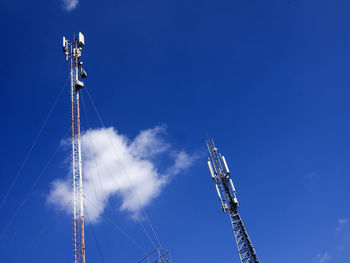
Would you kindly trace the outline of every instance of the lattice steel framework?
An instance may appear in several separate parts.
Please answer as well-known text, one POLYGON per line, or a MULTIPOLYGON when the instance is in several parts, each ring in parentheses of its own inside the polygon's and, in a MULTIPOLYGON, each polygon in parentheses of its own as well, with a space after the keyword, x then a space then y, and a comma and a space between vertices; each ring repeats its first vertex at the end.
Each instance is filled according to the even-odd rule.
POLYGON ((213 180, 216 182, 216 188, 219 199, 221 203, 221 207, 224 213, 228 210, 231 221, 240 259, 242 263, 259 263, 257 255, 244 225, 240 216, 238 212, 238 208, 239 204, 237 199, 236 192, 232 179, 230 177, 230 172, 227 165, 225 158, 218 151, 214 144, 214 141, 211 139, 206 141, 209 153, 208 164, 209 170, 213 180))
POLYGON ((73 231, 74 263, 85 263, 85 252, 84 229, 83 188, 82 173, 81 145, 80 136, 80 122, 79 99, 79 91, 85 84, 80 80, 88 76, 82 67, 82 63, 80 60, 82 48, 84 45, 84 36, 80 33, 76 36, 74 36, 74 40, 70 41, 63 38, 63 50, 66 55, 66 59, 70 59, 71 94, 71 114, 72 146, 72 165, 73 187, 73 231))
POLYGON ((155 250, 140 261, 137 263, 172 263, 170 253, 168 250, 162 248, 158 248, 155 250))

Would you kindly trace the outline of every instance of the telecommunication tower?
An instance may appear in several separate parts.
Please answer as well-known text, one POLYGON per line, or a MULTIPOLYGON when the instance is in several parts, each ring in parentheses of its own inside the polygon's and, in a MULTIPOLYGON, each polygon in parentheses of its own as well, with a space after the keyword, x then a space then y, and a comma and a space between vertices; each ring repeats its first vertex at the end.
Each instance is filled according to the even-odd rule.
POLYGON ((83 191, 82 170, 81 148, 80 133, 80 123, 79 100, 79 90, 84 87, 83 78, 88 77, 82 66, 83 62, 81 60, 82 48, 84 45, 84 36, 80 31, 79 34, 74 36, 73 41, 68 40, 63 36, 63 51, 66 56, 66 60, 70 59, 71 99, 71 117, 72 125, 71 123, 72 137, 72 164, 73 186, 73 229, 74 263, 85 263, 85 252, 84 229, 83 191))
POLYGON ((257 255, 244 225, 240 216, 238 212, 238 208, 239 204, 237 199, 236 192, 232 179, 230 177, 230 172, 228 166, 224 157, 218 151, 214 144, 214 141, 211 139, 206 141, 209 153, 208 164, 209 170, 212 178, 216 183, 216 189, 219 199, 221 203, 221 207, 224 213, 228 210, 231 221, 240 259, 242 263, 259 263, 257 255))

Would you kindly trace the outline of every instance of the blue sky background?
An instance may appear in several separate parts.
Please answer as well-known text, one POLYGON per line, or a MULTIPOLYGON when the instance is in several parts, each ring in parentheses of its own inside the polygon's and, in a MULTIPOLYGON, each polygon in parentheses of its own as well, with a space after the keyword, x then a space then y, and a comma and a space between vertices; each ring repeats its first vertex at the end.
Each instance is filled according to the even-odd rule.
MULTIPOLYGON (((241 215, 261 261, 270 263, 350 262, 350 213, 349 209, 350 107, 350 34, 350 2, 344 0, 320 1, 283 0, 269 1, 192 1, 124 0, 82 1, 68 13, 60 0, 48 1, 0 0, 1 55, 0 72, 1 94, 0 98, 1 172, 0 197, 4 196, 68 74, 68 66, 61 49, 61 36, 80 31, 85 34, 86 45, 83 51, 83 61, 88 74, 86 84, 106 124, 132 139, 142 130, 164 124, 168 125, 165 140, 175 148, 199 156, 190 168, 175 177, 146 209, 164 247, 170 249, 175 262, 239 262, 228 215, 222 213, 206 164, 207 153, 204 142, 209 133, 227 160, 237 189, 241 215)), ((50 182, 67 174, 69 151, 62 147, 25 205, 0 241, 1 262, 12 262, 49 221, 49 227, 22 255, 17 262, 72 262, 71 218, 46 203, 50 182)), ((7 201, 0 211, 0 231, 4 228, 52 153, 66 134, 70 124, 69 92, 67 87, 21 174, 7 201)), ((93 226, 105 262, 136 262, 144 255, 106 220, 93 226)), ((147 250, 153 249, 141 228, 127 213, 118 211, 118 198, 110 202, 105 212, 147 250)), ((102 262, 91 228, 86 226, 87 262, 102 262)), ((87 103, 90 125, 95 128, 101 127, 91 105, 87 103)))

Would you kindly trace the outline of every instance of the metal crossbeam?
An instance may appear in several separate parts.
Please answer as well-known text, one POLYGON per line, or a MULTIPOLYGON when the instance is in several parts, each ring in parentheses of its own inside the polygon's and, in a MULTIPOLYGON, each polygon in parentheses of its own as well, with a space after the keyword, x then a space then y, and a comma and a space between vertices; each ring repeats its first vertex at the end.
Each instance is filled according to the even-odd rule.
POLYGON ((169 250, 167 250, 162 248, 158 248, 152 252, 140 261, 137 263, 172 263, 171 258, 169 250))

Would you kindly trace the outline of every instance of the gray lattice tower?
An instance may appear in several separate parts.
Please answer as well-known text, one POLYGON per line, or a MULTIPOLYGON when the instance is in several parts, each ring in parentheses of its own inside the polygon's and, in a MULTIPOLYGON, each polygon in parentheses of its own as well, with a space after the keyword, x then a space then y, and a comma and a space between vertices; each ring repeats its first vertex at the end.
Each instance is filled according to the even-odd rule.
POLYGON ((221 203, 221 207, 224 213, 228 210, 231 221, 240 259, 242 263, 259 263, 255 250, 249 237, 245 227, 240 216, 238 212, 238 208, 239 204, 237 199, 236 192, 232 179, 230 177, 230 172, 227 165, 225 158, 218 151, 214 144, 213 139, 206 141, 209 153, 208 165, 212 178, 216 183, 216 188, 219 199, 221 203))
POLYGON ((172 263, 170 253, 168 250, 162 248, 158 248, 155 250, 140 261, 137 263, 172 263))
POLYGON ((87 75, 85 71, 82 67, 81 56, 82 48, 84 45, 84 38, 83 34, 79 32, 78 36, 74 36, 74 40, 70 41, 63 37, 63 51, 66 56, 66 60, 70 59, 71 97, 71 114, 72 146, 72 166, 73 188, 73 231, 74 263, 85 263, 85 252, 84 229, 83 190, 82 169, 81 151, 80 130, 79 92, 79 90, 85 86, 81 79, 85 78, 87 75))

